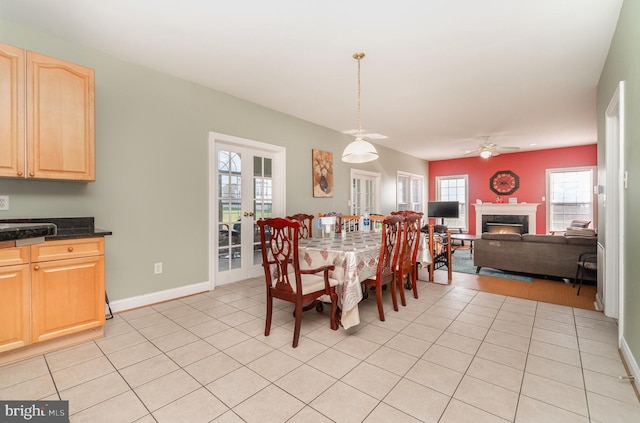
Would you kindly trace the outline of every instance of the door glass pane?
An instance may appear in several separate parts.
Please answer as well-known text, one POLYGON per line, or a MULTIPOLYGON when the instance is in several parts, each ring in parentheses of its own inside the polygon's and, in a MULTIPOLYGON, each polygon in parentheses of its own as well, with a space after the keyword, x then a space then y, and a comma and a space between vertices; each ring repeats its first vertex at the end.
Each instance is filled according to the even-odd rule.
POLYGON ((272 159, 256 156, 254 159, 254 181, 253 192, 254 196, 253 203, 254 222, 253 227, 253 249, 254 253, 253 260, 254 265, 262 262, 260 239, 259 228, 255 222, 260 219, 272 217, 272 191, 273 187, 272 172, 272 159))
POLYGON ((232 258, 231 263, 232 269, 236 269, 241 267, 241 247, 236 247, 232 248, 232 258))
POLYGON ((237 268, 241 265, 241 243, 242 223, 240 219, 242 207, 241 160, 241 155, 235 152, 220 150, 218 154, 218 225, 219 246, 218 257, 218 272, 237 268))
POLYGON ((218 252, 218 271, 228 271, 229 269, 230 264, 229 257, 229 248, 220 248, 218 252))
POLYGON ((262 176, 263 171, 262 170, 262 159, 259 157, 254 157, 254 176, 262 176))
POLYGON ((352 213, 355 215, 361 215, 363 212, 361 200, 361 196, 362 190, 361 184, 362 180, 358 178, 353 178, 353 186, 352 191, 353 195, 352 202, 352 213))
POLYGON ((264 175, 265 177, 272 178, 272 159, 268 158, 265 158, 264 161, 264 175))

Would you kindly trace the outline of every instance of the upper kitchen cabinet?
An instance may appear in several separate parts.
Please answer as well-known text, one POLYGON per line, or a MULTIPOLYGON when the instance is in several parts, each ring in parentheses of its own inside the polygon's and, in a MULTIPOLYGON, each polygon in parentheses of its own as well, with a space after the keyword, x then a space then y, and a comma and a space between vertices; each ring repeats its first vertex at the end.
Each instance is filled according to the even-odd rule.
POLYGON ((95 180, 94 78, 94 70, 40 54, 0 44, 0 120, 0 176, 21 178, 90 181, 95 180))
POLYGON ((24 130, 25 101, 24 75, 25 52, 21 49, 6 45, 0 43, 0 176, 15 177, 24 177, 25 158, 24 153, 25 139, 24 130))

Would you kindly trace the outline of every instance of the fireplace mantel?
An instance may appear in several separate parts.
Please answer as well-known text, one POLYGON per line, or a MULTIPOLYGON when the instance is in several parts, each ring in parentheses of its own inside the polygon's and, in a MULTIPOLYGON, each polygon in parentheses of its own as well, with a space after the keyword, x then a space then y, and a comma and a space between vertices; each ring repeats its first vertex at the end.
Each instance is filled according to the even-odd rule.
POLYGON ((512 204, 506 203, 502 204, 492 203, 485 203, 479 204, 474 204, 476 211, 476 234, 482 229, 482 215, 527 215, 529 218, 529 233, 536 234, 536 213, 539 203, 520 203, 512 204))

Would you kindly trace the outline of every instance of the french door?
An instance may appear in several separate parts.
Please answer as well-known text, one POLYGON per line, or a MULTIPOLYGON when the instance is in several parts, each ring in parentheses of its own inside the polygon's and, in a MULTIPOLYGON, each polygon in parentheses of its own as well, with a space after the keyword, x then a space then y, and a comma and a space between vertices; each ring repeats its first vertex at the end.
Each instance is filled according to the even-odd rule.
POLYGON ((259 229, 256 223, 259 219, 284 214, 284 167, 284 148, 219 134, 212 134, 211 165, 211 178, 210 225, 212 229, 211 240, 211 256, 212 282, 213 286, 226 284, 263 275, 259 229))
POLYGON ((366 209, 371 214, 379 213, 380 205, 380 173, 372 172, 356 169, 351 169, 351 191, 350 214, 359 216, 363 215, 366 209))

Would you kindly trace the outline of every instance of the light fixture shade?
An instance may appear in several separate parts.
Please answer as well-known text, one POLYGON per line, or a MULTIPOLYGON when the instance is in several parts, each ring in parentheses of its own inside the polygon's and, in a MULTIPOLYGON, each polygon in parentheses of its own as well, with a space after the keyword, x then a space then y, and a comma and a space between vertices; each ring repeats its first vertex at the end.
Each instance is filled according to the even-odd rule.
POLYGON ((491 151, 487 150, 482 150, 480 153, 480 157, 487 159, 492 156, 492 155, 491 151))
POLYGON ((378 159, 378 155, 377 151, 373 145, 359 137, 358 137, 348 145, 345 149, 342 156, 342 161, 349 163, 366 163, 378 159))

